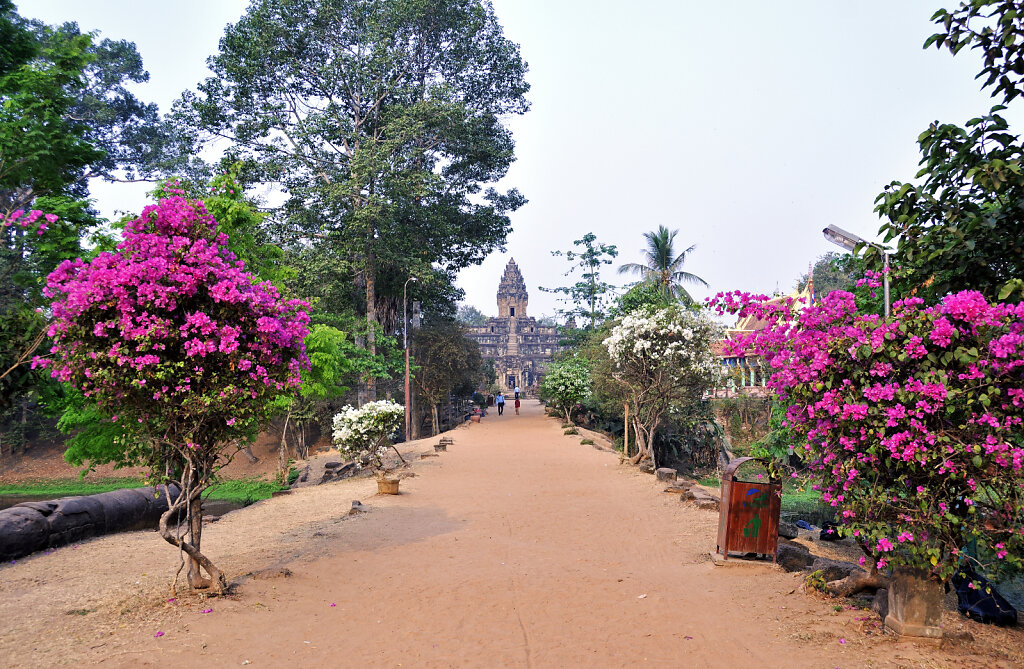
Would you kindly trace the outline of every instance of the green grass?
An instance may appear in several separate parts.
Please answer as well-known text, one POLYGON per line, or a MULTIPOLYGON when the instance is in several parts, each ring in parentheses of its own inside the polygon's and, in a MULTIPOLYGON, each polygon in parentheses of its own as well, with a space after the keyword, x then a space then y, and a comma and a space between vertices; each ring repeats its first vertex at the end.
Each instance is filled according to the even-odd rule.
MULTIPOLYGON (((0 485, 0 495, 10 495, 54 498, 72 496, 90 495, 125 488, 133 488, 142 487, 142 481, 134 476, 122 478, 106 478, 87 481, 76 478, 42 481, 33 481, 17 484, 0 485)), ((211 499, 230 501, 244 506, 269 497, 282 487, 275 482, 250 479, 224 481, 211 487, 207 497, 211 499)))
POLYGON ((14 484, 6 484, 0 485, 0 494, 5 495, 32 496, 46 496, 55 497, 90 495, 125 488, 135 488, 144 486, 142 482, 138 477, 123 477, 119 478, 107 478, 92 480, 83 480, 78 478, 34 481, 14 484))
POLYGON ((582 444, 580 445, 593 445, 596 443, 591 439, 582 439, 580 443, 582 444))
POLYGON ((213 499, 230 501, 245 506, 270 497, 274 492, 283 489, 277 482, 249 479, 231 480, 222 482, 212 487, 208 497, 213 499))

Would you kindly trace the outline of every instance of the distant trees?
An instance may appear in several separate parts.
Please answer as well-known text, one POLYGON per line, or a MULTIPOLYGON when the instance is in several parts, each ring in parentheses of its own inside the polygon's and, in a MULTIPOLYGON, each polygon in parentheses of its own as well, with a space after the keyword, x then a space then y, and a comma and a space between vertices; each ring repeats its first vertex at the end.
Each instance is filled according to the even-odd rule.
POLYGON ((694 301, 683 285, 699 285, 707 287, 707 283, 698 276, 682 270, 688 255, 696 249, 694 244, 677 255, 674 243, 678 231, 671 231, 660 225, 656 231, 643 233, 648 245, 642 252, 644 256, 644 263, 627 263, 619 267, 619 274, 632 274, 640 276, 642 280, 659 286, 665 294, 689 304, 694 301))
MULTIPOLYGON (((812 267, 811 273, 813 277, 815 294, 820 298, 835 290, 851 291, 856 285, 857 280, 863 278, 864 270, 864 260, 850 254, 842 254, 834 252, 830 252, 819 257, 812 267)), ((797 290, 803 290, 807 287, 810 275, 804 272, 798 280, 796 286, 797 290)))
POLYGON ((460 304, 456 314, 456 319, 460 322, 472 326, 481 326, 486 325, 488 321, 488 317, 472 305, 466 304, 460 304))
POLYGON ((484 379, 484 365, 477 343, 467 337, 461 325, 450 322, 438 322, 421 328, 415 332, 413 340, 414 359, 419 368, 415 375, 414 382, 417 390, 431 408, 433 434, 437 435, 439 428, 439 405, 446 402, 452 394, 464 397, 471 396, 484 379))

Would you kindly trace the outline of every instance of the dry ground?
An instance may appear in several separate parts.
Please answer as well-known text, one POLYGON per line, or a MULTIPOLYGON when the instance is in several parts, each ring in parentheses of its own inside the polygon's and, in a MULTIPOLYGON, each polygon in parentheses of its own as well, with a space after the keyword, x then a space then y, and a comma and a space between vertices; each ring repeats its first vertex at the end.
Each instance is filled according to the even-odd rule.
MULTIPOLYGON (((947 613, 947 627, 958 639, 940 644, 901 641, 881 631, 873 614, 798 593, 799 577, 767 567, 717 568, 707 558, 715 543, 717 514, 683 505, 648 476, 620 464, 614 454, 579 444, 580 437, 564 436, 557 420, 545 418, 536 402, 525 402, 522 415, 494 415, 450 433, 456 441, 446 454, 417 461, 399 496, 376 496, 374 480, 359 479, 306 488, 226 515, 204 531, 204 549, 236 584, 231 597, 206 599, 181 594, 171 602, 167 587, 179 556, 152 531, 104 537, 0 566, 0 667, 100 666, 503 667, 951 667, 1021 666, 1023 632, 988 628, 947 613), (362 500, 369 512, 348 516, 353 499, 362 500)), ((429 441, 404 446, 405 453, 433 452, 429 441)))

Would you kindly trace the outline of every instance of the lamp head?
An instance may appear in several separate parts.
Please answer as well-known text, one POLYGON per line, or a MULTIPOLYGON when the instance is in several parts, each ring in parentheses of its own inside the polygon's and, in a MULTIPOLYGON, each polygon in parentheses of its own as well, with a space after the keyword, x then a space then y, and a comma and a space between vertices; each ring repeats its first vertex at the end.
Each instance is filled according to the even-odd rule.
POLYGON ((853 251, 858 245, 866 245, 869 243, 862 238, 846 231, 834 225, 829 225, 822 230, 824 237, 829 241, 849 251, 853 251))

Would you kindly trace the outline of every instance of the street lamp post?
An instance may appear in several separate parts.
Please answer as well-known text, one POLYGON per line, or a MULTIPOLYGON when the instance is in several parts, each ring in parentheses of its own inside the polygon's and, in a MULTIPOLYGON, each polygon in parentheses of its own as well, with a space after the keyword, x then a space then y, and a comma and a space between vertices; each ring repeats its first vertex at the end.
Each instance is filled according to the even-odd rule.
POLYGON ((879 250, 883 257, 884 315, 887 320, 890 315, 890 295, 889 272, 889 253, 880 245, 872 243, 858 236, 848 232, 834 225, 828 225, 822 232, 827 240, 851 252, 859 245, 871 246, 879 250))
POLYGON ((403 339, 405 363, 404 392, 405 436, 406 441, 411 440, 410 432, 411 426, 411 417, 409 409, 410 395, 410 368, 408 338, 407 297, 407 286, 410 281, 417 281, 416 277, 410 276, 406 281, 403 287, 403 339))

